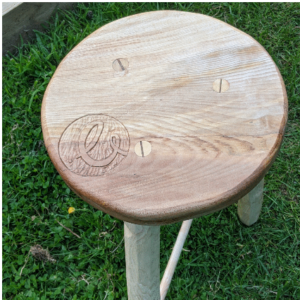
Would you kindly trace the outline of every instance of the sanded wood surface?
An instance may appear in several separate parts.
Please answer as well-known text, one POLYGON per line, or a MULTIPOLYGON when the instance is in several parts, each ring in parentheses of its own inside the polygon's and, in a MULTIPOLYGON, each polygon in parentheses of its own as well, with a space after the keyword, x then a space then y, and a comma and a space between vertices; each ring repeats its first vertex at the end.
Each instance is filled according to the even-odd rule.
POLYGON ((238 215, 242 223, 243 223, 248 226, 250 226, 254 224, 258 219, 261 212, 262 205, 263 201, 263 195, 264 179, 262 179, 256 187, 251 190, 248 194, 243 197, 238 202, 238 215))
POLYGON ((125 254, 126 258, 126 272, 128 295, 128 300, 160 300, 160 226, 148 226, 132 224, 124 221, 125 254))
POLYGON ((105 25, 86 38, 65 57, 54 74, 44 96, 42 108, 42 126, 45 143, 52 162, 70 188, 91 205, 122 220, 138 224, 165 224, 193 218, 220 210, 237 201, 258 184, 272 164, 281 145, 287 117, 287 99, 284 83, 274 62, 262 46, 250 36, 223 22, 201 14, 173 11, 157 11, 130 16, 105 25), (151 145, 148 155, 142 155, 147 142, 151 145))

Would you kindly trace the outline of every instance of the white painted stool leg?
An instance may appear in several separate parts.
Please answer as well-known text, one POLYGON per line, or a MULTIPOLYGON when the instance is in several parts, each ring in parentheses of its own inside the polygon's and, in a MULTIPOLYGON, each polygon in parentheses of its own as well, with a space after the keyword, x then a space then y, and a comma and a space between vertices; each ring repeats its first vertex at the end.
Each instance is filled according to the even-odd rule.
POLYGON ((250 226, 255 223, 258 219, 261 211, 263 199, 263 194, 264 180, 263 178, 255 188, 254 188, 246 195, 238 201, 238 215, 242 223, 246 224, 244 225, 250 226))
POLYGON ((132 224, 124 221, 125 250, 126 262, 126 271, 128 295, 128 300, 160 300, 160 226, 147 226, 132 224))

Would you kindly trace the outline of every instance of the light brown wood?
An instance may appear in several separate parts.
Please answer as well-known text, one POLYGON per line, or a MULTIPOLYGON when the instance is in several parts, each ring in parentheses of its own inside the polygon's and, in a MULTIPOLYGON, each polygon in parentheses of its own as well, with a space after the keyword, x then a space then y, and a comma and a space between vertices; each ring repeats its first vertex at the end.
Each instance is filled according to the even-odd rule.
POLYGON ((250 226, 254 224, 258 219, 261 211, 263 200, 263 195, 264 179, 262 179, 257 186, 241 199, 238 202, 238 215, 242 223, 246 224, 244 225, 250 226))
POLYGON ((287 118, 287 99, 284 83, 274 62, 262 46, 250 36, 223 22, 201 14, 173 11, 157 11, 127 17, 108 24, 91 34, 69 53, 58 67, 45 93, 42 108, 42 126, 45 143, 52 162, 70 188, 91 205, 122 220, 138 224, 166 224, 193 218, 220 210, 236 202, 258 184, 272 164, 281 145, 287 118), (151 143, 151 153, 145 157, 136 155, 135 146, 142 140, 151 143), (213 84, 219 79, 219 92, 214 91, 213 84))
POLYGON ((132 224, 124 221, 125 252, 126 260, 126 272, 128 295, 128 300, 160 300, 160 226, 148 226, 132 224))

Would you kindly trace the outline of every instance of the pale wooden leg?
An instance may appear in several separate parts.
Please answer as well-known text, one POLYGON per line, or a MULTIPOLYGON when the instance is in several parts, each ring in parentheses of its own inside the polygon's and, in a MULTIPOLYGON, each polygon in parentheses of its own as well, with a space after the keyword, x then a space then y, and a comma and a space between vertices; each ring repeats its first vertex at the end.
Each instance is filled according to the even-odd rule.
POLYGON ((243 223, 248 226, 250 226, 255 223, 258 219, 261 211, 263 199, 263 192, 264 180, 263 178, 255 188, 254 188, 246 195, 238 201, 238 215, 242 223, 243 223))
POLYGON ((133 224, 124 222, 125 247, 126 265, 126 271, 128 294, 128 300, 160 300, 160 226, 146 226, 133 224))

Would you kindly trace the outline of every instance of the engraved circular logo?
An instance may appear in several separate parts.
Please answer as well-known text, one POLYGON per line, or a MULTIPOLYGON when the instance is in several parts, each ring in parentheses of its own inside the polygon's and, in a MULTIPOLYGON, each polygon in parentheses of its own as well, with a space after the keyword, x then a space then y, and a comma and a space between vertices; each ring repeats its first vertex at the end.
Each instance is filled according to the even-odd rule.
POLYGON ((71 171, 79 175, 86 176, 101 176, 113 170, 127 155, 129 150, 130 142, 128 131, 123 124, 114 118, 103 114, 87 115, 78 119, 72 123, 66 128, 61 137, 59 143, 59 155, 66 167, 71 171))

